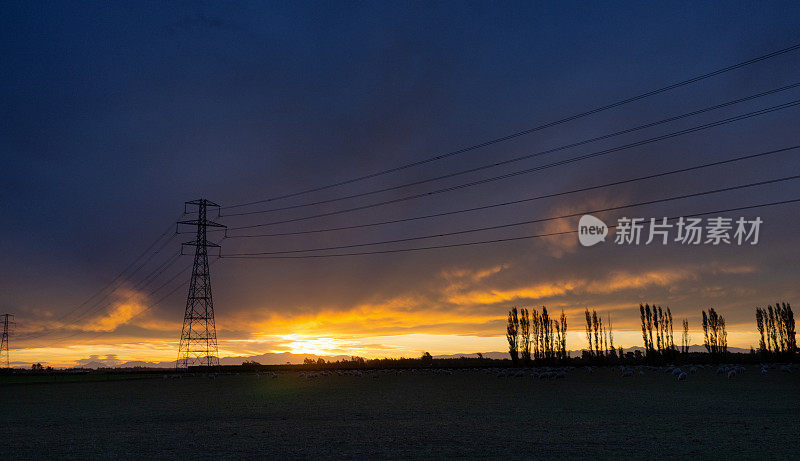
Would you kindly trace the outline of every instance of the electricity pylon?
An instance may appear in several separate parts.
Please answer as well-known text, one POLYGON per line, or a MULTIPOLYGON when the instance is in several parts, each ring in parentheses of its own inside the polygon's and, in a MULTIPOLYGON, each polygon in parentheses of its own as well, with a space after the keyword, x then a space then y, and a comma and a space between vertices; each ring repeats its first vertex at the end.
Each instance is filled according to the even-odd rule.
POLYGON ((9 343, 9 327, 14 324, 13 319, 13 314, 6 313, 2 315, 3 328, 2 337, 0 340, 0 360, 4 365, 5 368, 10 368, 9 343))
POLYGON ((182 224, 196 226, 196 240, 181 244, 195 247, 194 261, 186 306, 177 362, 176 369, 185 369, 191 366, 219 366, 219 362, 208 257, 208 247, 218 247, 220 245, 207 241, 207 227, 216 227, 225 228, 222 224, 207 220, 207 208, 220 206, 205 199, 185 202, 185 207, 190 205, 197 206, 198 211, 197 220, 178 221, 178 225, 182 224))

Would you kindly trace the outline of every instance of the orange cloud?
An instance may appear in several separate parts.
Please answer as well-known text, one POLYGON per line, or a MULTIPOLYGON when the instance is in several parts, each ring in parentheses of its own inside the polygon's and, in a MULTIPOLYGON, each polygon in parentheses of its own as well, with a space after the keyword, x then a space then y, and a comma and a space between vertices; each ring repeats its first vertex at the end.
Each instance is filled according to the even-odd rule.
POLYGON ((453 293, 453 286, 449 286, 444 290, 448 293, 447 302, 458 305, 472 305, 491 304, 524 300, 541 302, 556 297, 571 294, 608 294, 633 289, 638 289, 653 286, 669 286, 677 282, 692 277, 691 272, 684 270, 659 270, 634 274, 629 272, 619 271, 612 273, 604 279, 598 280, 577 279, 565 281, 547 282, 507 289, 491 289, 473 290, 462 293, 453 293))
POLYGON ((138 302, 123 302, 117 304, 102 316, 91 321, 85 327, 86 330, 97 331, 113 331, 119 326, 125 324, 135 316, 144 310, 146 306, 138 302))

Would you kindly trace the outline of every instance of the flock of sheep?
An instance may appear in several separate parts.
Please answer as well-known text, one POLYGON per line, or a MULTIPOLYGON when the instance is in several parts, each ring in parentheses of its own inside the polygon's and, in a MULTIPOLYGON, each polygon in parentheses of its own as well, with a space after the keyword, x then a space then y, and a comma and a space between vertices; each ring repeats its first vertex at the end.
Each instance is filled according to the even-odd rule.
MULTIPOLYGON (((591 374, 603 367, 592 366, 576 367, 571 366, 559 367, 546 367, 465 369, 456 370, 458 372, 478 372, 503 378, 519 378, 526 377, 544 380, 556 380, 566 378, 568 373, 579 371, 591 374)), ((423 374, 446 375, 454 375, 454 370, 443 368, 429 368, 427 369, 409 369, 355 370, 313 371, 299 372, 297 376, 307 379, 312 379, 330 376, 348 376, 377 378, 384 375, 423 374)), ((648 366, 644 365, 630 366, 623 365, 609 368, 614 372, 618 372, 621 377, 643 376, 647 373, 664 373, 674 377, 678 381, 686 381, 690 376, 702 370, 714 370, 714 365, 695 364, 682 367, 673 365, 665 366, 648 366)), ((746 371, 747 367, 737 364, 725 364, 716 366, 716 374, 732 379, 746 371)), ((761 374, 765 374, 772 370, 778 370, 785 373, 792 373, 794 367, 799 365, 785 364, 763 364, 758 368, 761 374)))
MULTIPOLYGON (((554 380, 566 378, 568 373, 576 371, 592 374, 605 367, 590 366, 576 367, 572 366, 556 367, 546 367, 507 368, 461 369, 455 371, 462 372, 479 372, 501 378, 520 378, 527 377, 544 380, 554 380)), ((356 369, 340 370, 300 371, 296 376, 306 379, 314 379, 332 376, 343 376, 377 378, 389 375, 395 376, 407 374, 414 375, 453 375, 455 370, 444 368, 420 368, 416 369, 390 369, 360 370, 356 369)), ((643 376, 647 373, 664 373, 674 377, 679 381, 686 381, 689 376, 706 369, 713 370, 715 365, 696 364, 680 367, 674 365, 664 366, 651 366, 645 365, 629 366, 623 365, 607 368, 625 378, 637 376, 643 376)), ((716 374, 732 379, 746 371, 747 367, 737 364, 725 364, 716 366, 716 374)), ((800 366, 795 364, 763 364, 759 366, 760 374, 765 375, 773 369, 784 373, 792 373, 794 369, 800 366)), ((256 378, 278 378, 279 374, 272 371, 255 373, 256 378)), ((164 380, 181 378, 181 374, 165 375, 164 380)), ((203 374, 213 379, 217 374, 203 374)))

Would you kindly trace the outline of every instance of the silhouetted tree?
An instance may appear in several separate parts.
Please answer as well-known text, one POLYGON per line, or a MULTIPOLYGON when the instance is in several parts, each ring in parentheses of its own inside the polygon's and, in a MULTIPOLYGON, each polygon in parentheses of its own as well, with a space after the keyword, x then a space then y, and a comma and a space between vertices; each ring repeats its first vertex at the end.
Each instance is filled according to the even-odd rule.
POLYGON ((653 330, 653 316, 650 307, 647 303, 645 306, 645 310, 647 321, 647 327, 649 339, 649 351, 654 351, 653 330))
POLYGON ((607 314, 608 322, 608 331, 610 350, 615 352, 614 353, 616 354, 616 350, 614 346, 613 337, 613 326, 610 314, 607 314))
POLYGON ((671 313, 671 309, 667 308, 666 313, 666 320, 668 327, 668 339, 669 349, 673 354, 675 350, 673 328, 673 318, 671 313))
POLYGON ((567 320, 564 312, 562 308, 562 312, 560 318, 562 336, 560 341, 561 357, 563 359, 567 359, 566 339, 567 325, 567 320))
POLYGON ((689 333, 689 328, 688 319, 684 319, 682 322, 683 331, 681 341, 681 352, 688 355, 689 349, 689 344, 690 340, 689 333))
POLYGON ((538 360, 542 358, 542 348, 543 344, 541 338, 541 320, 538 312, 535 308, 531 312, 532 340, 534 345, 533 348, 533 358, 538 360))
POLYGON ((760 342, 759 347, 763 354, 770 353, 776 358, 784 356, 792 357, 796 351, 796 337, 794 316, 789 303, 776 303, 774 309, 770 304, 766 309, 760 308, 756 308, 756 321, 760 336, 760 342))
POLYGON ((662 348, 662 330, 660 321, 662 316, 661 308, 654 305, 653 308, 653 325, 656 331, 656 344, 658 352, 661 353, 663 349, 662 348))
POLYGON ((507 338, 509 345, 509 352, 512 362, 516 365, 519 360, 519 321, 517 308, 513 307, 508 313, 507 338))
POLYGON ((607 355, 608 350, 607 343, 607 336, 605 328, 602 321, 602 317, 597 318, 599 322, 600 340, 600 345, 602 352, 603 356, 607 355))
POLYGON ((758 307, 756 309, 756 318, 757 328, 759 332, 760 337, 759 344, 759 350, 762 355, 766 354, 767 348, 765 338, 764 312, 762 308, 758 307))
POLYGON ((772 345, 773 351, 777 354, 779 353, 779 349, 777 337, 776 321, 773 309, 771 305, 768 308, 768 317, 767 328, 772 345))
POLYGON ((545 306, 543 306, 542 309, 541 319, 540 323, 544 330, 544 359, 553 359, 554 341, 553 323, 551 320, 545 306))
POLYGON ((520 312, 520 320, 519 318, 521 337, 521 356, 522 360, 525 364, 529 364, 531 361, 531 348, 530 325, 530 321, 529 312, 526 308, 522 308, 520 312))
POLYGON ((593 310, 592 317, 592 322, 594 338, 594 348, 597 355, 601 357, 602 353, 599 338, 599 331, 600 327, 596 311, 593 310))
POLYGON ((650 351, 650 344, 648 340, 647 329, 647 325, 646 318, 645 309, 644 305, 640 304, 641 327, 642 331, 643 341, 643 346, 646 351, 650 351))
POLYGON ((420 359, 422 363, 428 365, 432 364, 433 359, 432 355, 428 352, 427 351, 422 354, 422 355, 420 359))
POLYGON ((592 342, 592 317, 587 307, 585 311, 586 326, 585 329, 588 345, 589 354, 594 357, 595 353, 592 342))
POLYGON ((704 344, 707 350, 713 357, 717 357, 721 354, 727 353, 727 335, 724 317, 720 315, 711 307, 707 312, 702 310, 702 322, 704 334, 704 344))
POLYGON ((792 309, 788 303, 785 302, 783 312, 784 310, 784 321, 786 326, 787 344, 787 352, 793 357, 797 350, 796 341, 796 335, 795 322, 792 309))

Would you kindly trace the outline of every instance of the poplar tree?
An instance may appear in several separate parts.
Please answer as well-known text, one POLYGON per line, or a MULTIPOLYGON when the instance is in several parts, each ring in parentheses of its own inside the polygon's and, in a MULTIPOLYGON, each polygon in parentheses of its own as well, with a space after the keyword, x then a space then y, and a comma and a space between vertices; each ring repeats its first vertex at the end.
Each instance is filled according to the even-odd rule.
POLYGON ((514 366, 519 362, 519 328, 520 326, 517 308, 513 307, 508 313, 507 334, 506 336, 509 344, 509 353, 514 366))
POLYGON ((526 308, 522 308, 520 312, 520 316, 519 323, 520 321, 521 344, 521 357, 524 363, 527 364, 531 362, 531 347, 530 324, 529 312, 526 308))

